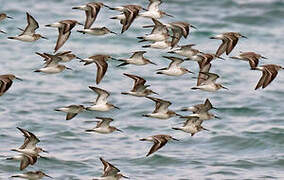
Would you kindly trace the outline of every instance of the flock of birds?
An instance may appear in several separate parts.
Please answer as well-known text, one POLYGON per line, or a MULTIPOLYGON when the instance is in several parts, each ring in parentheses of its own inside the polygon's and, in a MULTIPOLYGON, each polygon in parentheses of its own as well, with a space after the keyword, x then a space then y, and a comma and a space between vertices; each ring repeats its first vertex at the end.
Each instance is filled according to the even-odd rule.
MULTIPOLYGON (((96 85, 101 82, 108 68, 108 60, 110 59, 122 62, 117 67, 125 66, 130 64, 140 66, 150 64, 155 65, 157 64, 144 57, 145 51, 135 51, 132 56, 126 59, 118 59, 105 54, 97 54, 84 59, 78 57, 70 51, 61 52, 57 52, 65 43, 71 34, 71 31, 77 24, 85 27, 77 32, 96 36, 100 36, 111 33, 118 34, 105 27, 99 27, 91 28, 101 8, 105 7, 111 10, 115 10, 120 12, 120 14, 110 18, 119 20, 122 25, 121 34, 128 30, 137 17, 143 17, 152 19, 154 25, 146 25, 142 28, 153 28, 150 34, 144 36, 138 37, 139 42, 149 42, 152 44, 141 46, 144 48, 167 49, 172 49, 167 53, 185 57, 185 59, 173 56, 162 56, 171 61, 168 67, 158 69, 156 73, 171 76, 179 76, 193 72, 181 66, 183 62, 188 60, 197 62, 199 66, 197 84, 191 89, 214 92, 221 89, 228 89, 221 84, 216 82, 220 75, 210 72, 211 65, 211 61, 217 58, 222 59, 221 55, 225 53, 229 55, 236 45, 239 39, 246 37, 237 32, 227 32, 209 38, 223 41, 222 42, 215 54, 205 53, 193 48, 195 44, 181 45, 177 45, 182 37, 187 38, 191 28, 198 29, 187 22, 177 21, 166 24, 157 20, 165 16, 174 17, 159 9, 159 5, 163 2, 160 0, 150 0, 147 10, 139 5, 125 5, 113 8, 106 5, 100 2, 94 2, 71 8, 85 11, 86 19, 84 25, 75 20, 64 20, 45 26, 57 28, 59 33, 56 45, 53 54, 35 52, 44 59, 44 66, 34 72, 40 72, 48 74, 59 73, 66 69, 71 69, 61 63, 69 62, 74 59, 78 59, 86 65, 95 63, 97 67, 96 80, 96 85)), ((133 88, 127 92, 123 92, 120 94, 141 97, 145 97, 155 102, 156 106, 154 111, 142 116, 151 118, 166 119, 176 116, 186 119, 182 127, 173 127, 172 129, 186 132, 192 135, 204 130, 209 131, 202 126, 203 121, 218 117, 209 111, 215 108, 207 98, 204 103, 181 109, 181 111, 190 111, 193 113, 187 116, 183 116, 167 108, 173 103, 169 101, 149 96, 157 93, 150 89, 145 79, 136 75, 124 73, 124 75, 134 80, 133 88)), ((34 165, 39 157, 41 152, 48 152, 36 146, 40 140, 33 133, 19 127, 17 127, 23 134, 25 138, 23 146, 11 150, 19 153, 19 155, 6 159, 20 161, 20 170, 23 170, 30 165, 34 165)), ((274 64, 267 64, 258 66, 259 58, 267 59, 261 55, 254 52, 241 52, 238 56, 234 56, 230 58, 241 60, 248 61, 251 70, 257 70, 262 71, 262 75, 255 88, 255 89, 267 87, 275 78, 279 70, 284 68, 274 64)), ((91 111, 107 111, 120 108, 108 102, 108 98, 110 93, 103 89, 89 85, 89 88, 99 95, 93 104, 89 108, 82 105, 71 105, 64 107, 56 108, 55 110, 67 113, 66 120, 70 120, 80 113, 86 110, 91 111)), ((27 25, 25 29, 18 28, 23 32, 17 36, 7 38, 27 42, 37 41, 39 38, 48 39, 34 31, 39 28, 38 22, 27 12, 27 25)), ((146 157, 154 153, 164 146, 168 141, 173 140, 177 141, 179 140, 167 134, 160 134, 140 139, 140 141, 149 141, 154 143, 146 157)), ((99 158, 104 166, 104 172, 102 176, 94 179, 109 180, 117 180, 121 178, 128 178, 120 173, 120 170, 102 158, 99 158)), ((106 134, 121 130, 109 124, 114 120, 107 117, 95 117, 98 119, 96 127, 85 131, 106 134)), ((11 87, 14 79, 22 80, 13 74, 0 75, 0 97, 11 87)), ((30 171, 25 173, 12 176, 15 177, 35 180, 50 176, 41 171, 30 171)), ((14 19, 3 12, 0 16, 0 21, 7 18, 14 19)), ((7 32, 0 30, 1 34, 7 32)))

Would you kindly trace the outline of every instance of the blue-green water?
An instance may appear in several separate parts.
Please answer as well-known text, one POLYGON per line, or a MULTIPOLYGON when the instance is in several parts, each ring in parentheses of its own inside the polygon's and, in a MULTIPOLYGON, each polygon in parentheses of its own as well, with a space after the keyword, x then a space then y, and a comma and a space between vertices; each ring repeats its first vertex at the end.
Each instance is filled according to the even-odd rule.
MULTIPOLYGON (((132 179, 146 180, 168 179, 280 179, 284 179, 284 128, 283 113, 284 87, 283 72, 279 72, 278 77, 264 90, 255 91, 254 88, 262 72, 250 71, 248 63, 230 59, 224 55, 227 61, 215 60, 210 71, 217 73, 222 77, 218 80, 231 90, 212 93, 189 90, 196 84, 192 74, 179 77, 170 77, 155 74, 154 70, 166 66, 169 61, 161 57, 167 54, 165 50, 149 50, 145 56, 159 65, 151 65, 140 67, 130 65, 122 68, 116 68, 119 62, 109 61, 109 69, 99 87, 111 92, 110 101, 122 109, 104 113, 98 112, 83 112, 70 121, 65 121, 65 113, 55 112, 54 108, 72 104, 81 104, 95 99, 96 95, 87 86, 95 85, 96 65, 84 66, 75 60, 67 65, 75 71, 65 71, 59 74, 51 75, 37 74, 32 71, 42 66, 42 59, 35 52, 52 52, 58 35, 57 29, 45 28, 44 25, 66 19, 75 19, 84 22, 84 12, 70 9, 74 6, 83 4, 88 1, 50 0, 46 1, 30 0, 24 1, 16 0, 10 1, 2 0, 0 10, 15 18, 1 22, 0 29, 7 31, 8 35, 0 34, 1 74, 12 73, 24 79, 24 81, 15 81, 9 91, 0 98, 0 159, 0 179, 8 179, 11 175, 19 173, 19 162, 5 161, 6 157, 16 155, 9 149, 21 146, 24 138, 16 128, 18 126, 34 132, 41 140, 39 145, 50 152, 47 159, 39 159, 35 166, 30 166, 24 171, 41 170, 57 179, 89 179, 102 174, 102 165, 98 157, 103 157, 119 168, 124 174, 132 179), (122 76, 124 72, 136 74, 146 78, 152 89, 159 93, 159 97, 173 102, 172 110, 202 102, 208 97, 218 109, 213 112, 223 118, 208 121, 203 124, 210 132, 201 132, 192 137, 188 134, 172 130, 170 128, 183 121, 177 118, 161 120, 142 117, 142 114, 150 112, 154 109, 154 103, 147 99, 121 95, 120 93, 131 88, 133 83, 129 78, 122 76), (34 43, 26 43, 8 40, 7 36, 19 34, 17 27, 24 27, 26 22, 25 15, 26 11, 36 18, 40 25, 39 32, 48 37, 50 40, 40 40, 34 43), (94 120, 96 115, 115 118, 113 124, 125 132, 106 135, 88 134, 83 131, 96 125, 89 121, 94 120), (139 138, 157 134, 169 134, 182 141, 171 142, 152 156, 144 158, 151 146, 151 143, 139 142, 139 138)), ((241 39, 231 54, 236 55, 241 51, 256 51, 269 59, 261 61, 261 64, 270 63, 283 65, 284 33, 284 3, 280 0, 177 0, 166 0, 160 7, 176 18, 162 18, 161 22, 186 21, 198 27, 187 40, 183 39, 180 44, 196 43, 196 48, 206 52, 215 52, 221 41, 209 40, 209 36, 228 31, 240 32, 249 39, 241 39)), ((79 27, 75 27, 68 41, 60 50, 71 50, 80 57, 86 57, 99 53, 110 54, 118 59, 130 56, 131 52, 142 49, 135 37, 150 32, 140 27, 152 23, 149 19, 138 18, 124 35, 99 37, 85 35, 75 32, 79 27)), ((119 23, 108 18, 118 13, 103 8, 93 26, 106 26, 116 32, 120 32, 121 27, 119 23)), ((111 6, 134 3, 129 0, 115 1, 106 0, 104 3, 111 6)), ((197 65, 193 62, 187 62, 183 65, 194 72, 198 72, 197 65)), ((147 6, 148 1, 138 0, 135 3, 147 6)))

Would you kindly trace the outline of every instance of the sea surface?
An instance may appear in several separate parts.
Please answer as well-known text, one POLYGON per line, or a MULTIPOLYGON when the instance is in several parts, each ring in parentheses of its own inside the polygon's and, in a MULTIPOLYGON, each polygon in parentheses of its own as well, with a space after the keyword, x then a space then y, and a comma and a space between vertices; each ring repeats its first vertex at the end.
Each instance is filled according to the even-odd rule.
MULTIPOLYGON (((42 66, 43 61, 35 52, 53 52, 58 34, 57 29, 44 27, 44 25, 67 19, 75 19, 83 23, 85 18, 85 12, 77 10, 71 10, 73 6, 82 5, 89 1, 63 0, 1 0, 0 12, 5 12, 15 19, 1 22, 0 29, 8 33, 0 35, 0 74, 13 73, 24 81, 15 80, 11 88, 0 99, 0 179, 7 180, 10 176, 20 173, 19 162, 5 160, 6 158, 17 154, 9 149, 20 147, 24 139, 16 127, 27 129, 37 135, 41 141, 38 146, 48 150, 48 154, 41 154, 47 158, 40 158, 36 164, 27 168, 22 172, 41 170, 58 180, 88 180, 102 175, 104 169, 98 157, 102 157, 120 169, 122 173, 132 179, 143 180, 176 180, 265 179, 284 179, 284 72, 279 72, 277 77, 265 90, 253 90, 262 73, 250 70, 247 62, 230 59, 228 55, 222 55, 227 60, 216 60, 212 62, 211 72, 217 73, 221 76, 217 81, 222 83, 230 90, 221 90, 215 93, 196 91, 190 89, 196 82, 198 67, 196 63, 188 61, 182 65, 196 73, 175 77, 155 74, 155 70, 167 66, 169 61, 161 56, 168 55, 167 50, 148 49, 145 56, 159 65, 115 67, 121 62, 110 60, 107 73, 99 85, 95 85, 96 68, 94 64, 85 66, 76 59, 66 65, 74 70, 66 70, 58 74, 49 75, 32 72, 42 66), (202 125, 211 131, 198 133, 192 137, 188 134, 170 129, 176 126, 180 126, 183 120, 175 117, 168 120, 164 120, 142 117, 142 114, 153 112, 154 102, 145 98, 121 95, 121 92, 130 90, 134 82, 123 75, 123 73, 130 73, 144 77, 153 90, 159 93, 158 97, 172 102, 170 108, 185 116, 190 114, 179 111, 181 108, 204 102, 207 97, 217 109, 211 112, 222 118, 205 121, 202 125), (111 93, 109 101, 121 109, 107 112, 83 112, 70 121, 65 121, 65 113, 53 111, 55 108, 75 104, 91 105, 89 102, 96 99, 96 94, 87 87, 91 85, 106 89, 111 93), (29 12, 40 24, 38 32, 48 37, 48 40, 41 39, 33 43, 26 43, 7 39, 7 37, 19 34, 17 27, 24 28, 26 24, 26 16, 25 12, 29 12), (114 119, 113 125, 123 130, 124 133, 116 132, 106 135, 85 133, 85 129, 89 129, 97 125, 94 121, 96 116, 110 117, 114 119), (157 134, 169 134, 181 141, 170 142, 157 152, 146 158, 145 156, 153 143, 140 142, 139 138, 157 134)), ((283 51, 284 47, 284 1, 280 0, 164 0, 161 9, 174 16, 174 18, 165 17, 160 20, 165 23, 175 21, 186 21, 197 27, 187 39, 182 39, 180 44, 195 43, 197 49, 206 52, 215 53, 221 41, 208 39, 211 36, 230 31, 239 32, 249 39, 241 39, 230 55, 235 56, 241 51, 254 51, 268 58, 267 60, 260 60, 260 64, 275 64, 284 65, 283 51)), ((135 37, 150 33, 151 29, 143 29, 142 26, 152 24, 151 19, 137 18, 129 29, 123 34, 98 37, 81 34, 75 31, 83 27, 75 27, 69 39, 59 51, 72 50, 78 57, 85 58, 99 53, 108 54, 116 58, 128 58, 133 51, 144 50, 141 46, 149 43, 139 43, 135 37)), ((93 26, 105 26, 118 33, 122 30, 119 22, 108 18, 118 14, 117 12, 102 8, 93 26)), ((110 6, 116 6, 128 4, 139 4, 147 8, 148 0, 123 0, 117 1, 105 0, 104 3, 110 6)))

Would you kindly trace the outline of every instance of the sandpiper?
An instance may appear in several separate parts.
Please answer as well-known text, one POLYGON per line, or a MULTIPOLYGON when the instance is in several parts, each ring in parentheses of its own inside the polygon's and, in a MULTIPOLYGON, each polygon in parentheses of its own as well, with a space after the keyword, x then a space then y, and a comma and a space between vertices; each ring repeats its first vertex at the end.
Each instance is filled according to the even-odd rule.
MULTIPOLYGON (((84 29, 89 29, 92 25, 96 19, 97 16, 100 10, 103 6, 106 6, 103 3, 99 2, 91 2, 81 6, 72 7, 72 9, 75 9, 84 10, 86 15, 86 18, 85 22, 84 29)), ((107 5, 106 7, 108 7, 107 5)))
POLYGON ((34 71, 35 72, 42 72, 48 74, 52 74, 59 73, 66 69, 71 70, 72 70, 71 68, 64 66, 66 65, 57 64, 62 61, 62 58, 61 58, 57 55, 44 54, 38 53, 36 51, 36 54, 40 55, 40 56, 45 58, 44 61, 45 59, 44 67, 34 71))
POLYGON ((33 149, 35 148, 37 143, 41 141, 32 133, 24 129, 17 127, 18 131, 19 129, 23 134, 25 138, 24 143, 19 149, 33 149))
POLYGON ((102 120, 100 121, 96 121, 97 123, 96 127, 95 127, 92 129, 86 130, 86 132, 95 132, 103 134, 107 134, 111 133, 115 131, 123 132, 123 131, 113 126, 110 126, 110 124, 113 120, 112 118, 98 117, 95 118, 102 120))
MULTIPOLYGON (((5 13, 0 13, 0 22, 7 18, 12 19, 13 19, 13 18, 9 16, 5 13)), ((0 32, 6 34, 6 32, 1 30, 0 31, 0 32)))
POLYGON ((90 90, 91 89, 98 94, 98 96, 96 100, 92 106, 86 108, 86 110, 95 111, 108 111, 114 108, 119 109, 119 108, 114 105, 107 102, 107 98, 108 98, 110 94, 105 90, 95 87, 89 86, 90 90))
POLYGON ((196 133, 201 131, 204 130, 208 131, 208 129, 206 129, 202 126, 201 125, 203 121, 201 120, 197 117, 191 117, 189 118, 185 121, 183 126, 181 127, 173 127, 172 129, 176 130, 180 130, 191 134, 191 136, 195 136, 193 135, 196 134, 196 133))
POLYGON ((58 28, 59 32, 59 33, 56 45, 54 51, 55 52, 64 45, 64 44, 68 39, 71 33, 71 31, 75 26, 76 24, 83 25, 75 20, 63 20, 52 24, 45 25, 47 26, 45 27, 53 27, 58 28))
POLYGON ((125 16, 125 20, 122 20, 121 22, 123 25, 121 32, 122 33, 124 33, 127 29, 128 31, 128 29, 133 22, 134 20, 138 15, 140 10, 143 9, 140 5, 123 5, 125 6, 121 6, 114 8, 109 8, 112 10, 117 10, 121 12, 123 12, 124 16, 125 16))
POLYGON ((55 109, 55 111, 61 111, 67 113, 66 120, 70 120, 76 116, 76 115, 86 109, 85 108, 83 105, 71 105, 64 107, 55 109))
POLYGON ((129 178, 125 176, 120 173, 119 174, 120 170, 110 163, 106 161, 102 158, 100 156, 100 161, 101 161, 104 167, 104 172, 102 176, 97 178, 91 179, 94 180, 118 180, 122 178, 126 178, 129 179, 129 178))
POLYGON ((216 83, 216 81, 219 77, 219 75, 214 73, 204 72, 198 72, 206 76, 206 78, 201 81, 199 86, 198 84, 197 86, 190 88, 194 90, 199 89, 205 91, 214 92, 222 88, 228 90, 228 88, 224 87, 222 84, 218 83, 216 83))
POLYGON ((23 80, 19 78, 12 74, 3 74, 5 75, 0 75, 0 96, 2 96, 11 86, 13 83, 13 81, 14 79, 23 80))
POLYGON ((116 60, 117 59, 110 57, 112 56, 107 55, 100 54, 96 55, 95 55, 85 59, 83 59, 76 57, 82 61, 79 62, 84 62, 84 65, 89 65, 87 64, 95 63, 97 65, 97 69, 96 84, 99 84, 102 79, 104 76, 106 72, 108 67, 107 60, 110 59, 116 60))
POLYGON ((140 141, 149 141, 154 143, 150 150, 146 156, 146 157, 150 155, 155 152, 161 148, 170 140, 180 141, 177 139, 176 139, 169 135, 153 135, 155 136, 151 136, 146 138, 141 138, 140 141))
POLYGON ((214 118, 218 119, 222 119, 221 118, 217 116, 212 113, 210 113, 207 111, 199 111, 201 112, 197 112, 188 116, 180 116, 180 118, 188 118, 186 119, 195 117, 198 118, 200 120, 209 120, 214 118))
POLYGON ((137 52, 133 52, 132 56, 130 58, 126 59, 119 59, 119 61, 123 61, 124 62, 116 67, 124 66, 129 64, 140 65, 152 64, 157 65, 151 61, 143 56, 147 51, 135 51, 137 52))
POLYGON ((0 22, 7 18, 12 19, 13 19, 13 17, 9 16, 5 13, 0 13, 0 22))
POLYGON ((27 155, 23 153, 22 154, 15 156, 14 156, 10 158, 6 158, 6 160, 14 160, 21 161, 20 166, 20 170, 23 170, 30 165, 34 165, 37 161, 37 156, 33 156, 27 155))
POLYGON ((11 178, 20 178, 32 180, 37 180, 41 179, 45 176, 51 178, 52 178, 52 177, 48 175, 41 171, 37 171, 33 172, 34 171, 31 171, 21 174, 11 176, 11 178))
POLYGON ((236 59, 247 61, 249 62, 251 68, 256 68, 258 65, 260 57, 261 58, 266 59, 268 58, 264 57, 261 55, 254 52, 241 52, 238 56, 234 56, 229 58, 236 59))
POLYGON ((191 47, 195 46, 195 44, 189 44, 187 45, 179 46, 177 47, 179 48, 172 51, 167 52, 170 53, 175 54, 186 57, 189 59, 191 59, 196 55, 200 53, 200 51, 191 47))
POLYGON ((17 36, 13 37, 8 37, 8 39, 13 39, 22 41, 27 42, 32 42, 37 40, 41 38, 46 39, 48 39, 47 38, 39 34, 35 34, 35 30, 39 28, 38 22, 28 13, 26 13, 27 17, 27 22, 28 24, 21 34, 17 36))
MULTIPOLYGON (((164 41, 168 39, 170 35, 169 34, 168 28, 163 24, 159 21, 155 19, 152 19, 152 20, 154 23, 155 24, 150 34, 146 34, 145 36, 136 37, 139 39, 142 39, 138 42, 151 41, 155 41, 153 42, 160 41, 164 41)), ((148 26, 143 26, 146 27, 148 26)))
POLYGON ((140 97, 145 97, 151 94, 155 94, 159 95, 158 94, 150 89, 146 89, 151 85, 145 85, 146 81, 146 80, 138 76, 130 74, 124 73, 124 75, 134 80, 134 84, 132 89, 128 92, 123 92, 120 94, 129 95, 140 97))
POLYGON ((156 71, 158 71, 157 74, 163 74, 171 76, 179 76, 183 75, 187 73, 194 73, 185 68, 181 67, 180 68, 180 64, 184 62, 184 60, 183 59, 171 56, 163 56, 163 57, 171 60, 171 62, 168 67, 159 69, 156 71))
POLYGON ((170 118, 174 116, 180 116, 179 114, 175 113, 175 112, 168 109, 168 108, 172 103, 169 101, 167 101, 160 99, 152 97, 145 97, 155 102, 156 104, 155 110, 151 113, 143 115, 145 117, 151 117, 161 119, 166 119, 170 118))
POLYGON ((62 52, 59 52, 54 55, 47 53, 42 53, 36 52, 36 54, 44 58, 44 61, 48 62, 51 58, 52 59, 56 62, 58 63, 61 62, 68 62, 74 59, 75 57, 76 59, 76 55, 71 52, 73 51, 66 51, 62 52))
POLYGON ((184 60, 190 60, 197 61, 199 65, 200 70, 201 69, 208 64, 210 64, 212 60, 216 59, 216 58, 224 60, 224 58, 220 57, 215 54, 209 53, 205 53, 201 52, 195 55, 191 58, 190 59, 188 58, 184 60))
POLYGON ((209 99, 206 99, 204 103, 205 104, 198 104, 191 107, 182 108, 181 111, 190 111, 194 113, 194 114, 202 112, 207 112, 212 109, 216 109, 211 103, 209 99))
POLYGON ((84 34, 88 34, 96 36, 100 36, 111 33, 113 34, 117 34, 116 35, 118 34, 110 30, 106 27, 98 27, 94 28, 87 29, 79 30, 76 31, 84 34))
POLYGON ((146 48, 162 49, 166 49, 173 48, 172 43, 170 41, 166 40, 164 41, 157 41, 149 45, 144 45, 141 47, 146 48))
POLYGON ((263 89, 269 85, 275 78, 277 75, 279 70, 284 69, 284 68, 279 65, 271 64, 267 64, 259 67, 252 68, 252 70, 257 70, 262 71, 262 75, 255 88, 255 90, 256 90, 261 87, 263 89))
POLYGON ((248 37, 244 36, 237 32, 228 32, 215 36, 209 38, 212 39, 217 39, 222 40, 222 44, 221 44, 216 52, 216 55, 219 56, 226 52, 226 55, 231 54, 229 53, 233 50, 237 43, 239 39, 239 38, 244 37, 242 38, 246 38, 248 37))
POLYGON ((166 12, 159 10, 159 5, 163 2, 160 0, 149 0, 150 2, 148 6, 148 10, 145 12, 139 13, 139 16, 148 18, 152 18, 157 19, 161 18, 166 15, 166 16, 173 17, 172 15, 166 13, 166 12))

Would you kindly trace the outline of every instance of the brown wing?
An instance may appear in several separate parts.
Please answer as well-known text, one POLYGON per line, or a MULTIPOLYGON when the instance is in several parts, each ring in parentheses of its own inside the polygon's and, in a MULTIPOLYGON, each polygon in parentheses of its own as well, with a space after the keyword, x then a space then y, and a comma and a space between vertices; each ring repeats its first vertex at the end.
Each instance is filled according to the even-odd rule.
POLYGON ((1 84, 0 85, 0 96, 4 94, 11 86, 13 83, 13 81, 9 79, 5 78, 6 79, 0 79, 1 84))
POLYGON ((277 76, 278 72, 275 68, 276 67, 270 66, 268 67, 266 67, 266 68, 268 72, 268 73, 263 84, 262 88, 264 88, 268 86, 275 78, 277 76))
POLYGON ((203 73, 209 72, 209 71, 211 67, 211 63, 207 64, 199 69, 201 70, 200 71, 198 77, 197 83, 197 87, 198 86, 204 82, 205 81, 206 81, 208 76, 202 73, 200 73, 201 72, 205 72, 203 73))
POLYGON ((133 22, 134 20, 137 16, 139 12, 139 10, 134 8, 129 9, 128 7, 127 10, 124 11, 124 14, 126 18, 126 20, 124 21, 121 33, 125 32, 127 29, 128 31, 128 29, 133 22))
POLYGON ((96 80, 96 84, 99 84, 102 79, 104 76, 107 70, 108 66, 107 62, 103 59, 101 58, 99 59, 94 59, 95 62, 97 66, 97 73, 96 80))
POLYGON ((64 28, 59 28, 58 31, 59 29, 59 33, 56 45, 54 50, 55 52, 64 45, 64 44, 68 39, 71 33, 71 31, 66 31, 68 32, 64 33, 64 28))
POLYGON ((92 25, 96 19, 98 13, 99 13, 101 6, 99 4, 95 3, 88 3, 87 6, 90 7, 90 10, 85 11, 86 17, 85 26, 84 24, 84 29, 89 29, 92 25))
POLYGON ((267 70, 263 70, 265 71, 262 71, 262 75, 255 88, 255 90, 256 90, 262 86, 263 86, 264 83, 267 77, 269 72, 267 70))
POLYGON ((131 91, 136 92, 142 85, 143 87, 146 82, 146 80, 138 76, 130 74, 125 73, 123 74, 133 79, 134 81, 134 85, 131 91))
POLYGON ((78 113, 67 113, 66 120, 70 120, 75 117, 78 113))
POLYGON ((254 56, 250 57, 248 59, 251 69, 252 68, 258 67, 257 66, 259 62, 259 59, 254 56))
POLYGON ((27 23, 28 23, 25 29, 22 33, 23 34, 19 34, 22 35, 26 34, 28 35, 32 35, 36 32, 34 31, 39 28, 38 22, 28 13, 26 11, 27 19, 27 23))
POLYGON ((221 56, 226 50, 227 48, 228 50, 229 43, 229 39, 226 38, 222 40, 222 43, 217 50, 216 53, 217 56, 221 56))
POLYGON ((229 39, 227 46, 226 52, 226 56, 227 55, 233 50, 236 45, 238 41, 238 38, 234 36, 231 36, 227 38, 229 39))
POLYGON ((111 176, 116 175, 119 171, 120 173, 120 170, 110 163, 106 161, 102 158, 100 156, 100 159, 104 166, 104 173, 102 177, 111 176))
POLYGON ((171 47, 175 47, 178 43, 180 40, 182 36, 182 30, 179 28, 172 28, 173 35, 171 43, 171 47))
POLYGON ((146 156, 146 157, 150 155, 158 150, 164 146, 167 142, 168 141, 164 138, 156 138, 154 137, 155 140, 153 145, 150 150, 146 156))

